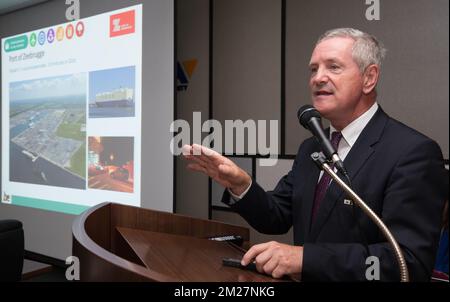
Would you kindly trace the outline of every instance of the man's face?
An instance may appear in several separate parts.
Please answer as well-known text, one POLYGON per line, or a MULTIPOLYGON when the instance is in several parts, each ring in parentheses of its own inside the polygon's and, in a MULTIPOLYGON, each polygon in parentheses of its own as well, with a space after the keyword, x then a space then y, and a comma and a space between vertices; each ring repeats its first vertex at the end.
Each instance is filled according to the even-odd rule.
POLYGON ((344 120, 353 115, 360 100, 363 94, 362 90, 363 86, 363 78, 358 66, 352 56, 352 48, 355 41, 350 38, 337 37, 327 39, 318 44, 314 50, 310 62, 310 79, 309 83, 314 107, 326 118, 333 122, 334 121, 344 120))

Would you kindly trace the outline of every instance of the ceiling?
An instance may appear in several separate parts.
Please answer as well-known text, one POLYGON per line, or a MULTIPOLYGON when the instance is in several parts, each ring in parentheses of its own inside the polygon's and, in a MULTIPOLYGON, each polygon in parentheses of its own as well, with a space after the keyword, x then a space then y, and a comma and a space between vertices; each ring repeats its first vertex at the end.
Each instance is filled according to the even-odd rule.
POLYGON ((0 15, 8 13, 13 11, 19 9, 34 5, 42 2, 49 1, 47 0, 0 0, 0 15))

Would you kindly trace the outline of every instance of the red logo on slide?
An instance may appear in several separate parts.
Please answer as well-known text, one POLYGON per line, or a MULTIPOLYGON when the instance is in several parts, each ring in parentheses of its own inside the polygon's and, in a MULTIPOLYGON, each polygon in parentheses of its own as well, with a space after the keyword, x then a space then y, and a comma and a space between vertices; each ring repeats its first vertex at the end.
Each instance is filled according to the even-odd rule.
POLYGON ((130 34, 135 32, 135 11, 133 10, 134 11, 130 11, 110 16, 110 37, 115 37, 123 35, 130 34))

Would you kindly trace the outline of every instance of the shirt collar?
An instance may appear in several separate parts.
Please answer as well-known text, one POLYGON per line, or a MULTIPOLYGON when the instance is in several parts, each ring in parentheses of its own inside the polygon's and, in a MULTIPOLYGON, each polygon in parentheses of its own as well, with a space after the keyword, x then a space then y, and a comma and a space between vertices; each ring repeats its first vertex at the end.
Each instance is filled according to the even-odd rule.
MULTIPOLYGON (((348 143, 351 148, 356 141, 363 130, 378 110, 379 106, 376 101, 366 112, 359 117, 344 128, 341 132, 344 140, 348 143)), ((330 124, 330 137, 333 132, 338 131, 330 124)))

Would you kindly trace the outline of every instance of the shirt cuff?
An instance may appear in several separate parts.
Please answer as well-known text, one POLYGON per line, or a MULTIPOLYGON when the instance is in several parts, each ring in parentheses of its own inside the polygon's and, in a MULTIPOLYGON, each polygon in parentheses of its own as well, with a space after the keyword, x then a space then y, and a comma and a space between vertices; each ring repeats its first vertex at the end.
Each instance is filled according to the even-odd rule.
POLYGON ((227 188, 228 191, 233 200, 236 202, 240 200, 245 197, 245 196, 249 190, 252 184, 252 180, 251 180, 249 185, 245 191, 240 195, 239 196, 234 194, 231 190, 227 188))

